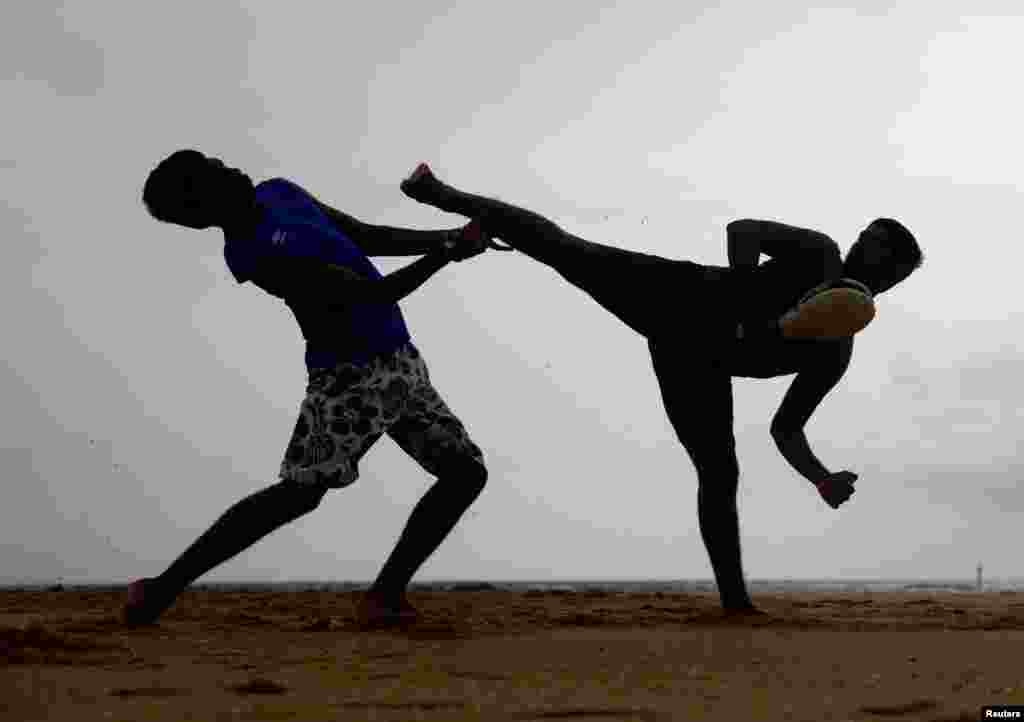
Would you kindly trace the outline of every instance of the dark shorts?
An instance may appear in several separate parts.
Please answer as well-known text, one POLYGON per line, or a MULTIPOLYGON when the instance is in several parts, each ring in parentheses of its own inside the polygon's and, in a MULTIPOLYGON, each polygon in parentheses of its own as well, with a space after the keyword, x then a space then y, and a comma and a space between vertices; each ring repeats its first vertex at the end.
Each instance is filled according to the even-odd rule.
POLYGON ((448 407, 431 384, 426 364, 414 345, 409 342, 391 354, 375 358, 366 364, 341 363, 333 368, 311 369, 305 398, 279 474, 282 480, 338 488, 350 485, 359 477, 358 461, 385 432, 430 474, 441 475, 443 461, 458 457, 469 457, 483 465, 483 453, 470 438, 464 426, 448 407))

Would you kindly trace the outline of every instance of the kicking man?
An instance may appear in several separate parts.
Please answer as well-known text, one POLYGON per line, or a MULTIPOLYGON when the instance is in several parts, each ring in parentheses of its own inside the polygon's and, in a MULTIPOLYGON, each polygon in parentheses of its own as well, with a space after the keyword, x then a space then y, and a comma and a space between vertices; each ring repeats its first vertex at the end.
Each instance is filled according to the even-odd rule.
POLYGON ((905 279, 924 259, 911 232, 893 219, 875 219, 861 233, 843 260, 837 244, 825 234, 770 221, 738 220, 727 225, 728 267, 710 266, 624 250, 578 238, 536 213, 490 198, 466 193, 438 180, 423 163, 401 185, 404 194, 418 201, 479 221, 486 233, 549 266, 646 339, 668 418, 698 472, 698 519, 724 609, 730 612, 756 612, 747 590, 742 568, 736 500, 739 472, 734 439, 731 377, 767 378, 797 374, 769 427, 775 444, 792 467, 815 486, 825 502, 835 509, 852 495, 856 474, 848 471, 831 472, 813 455, 803 430, 818 405, 845 373, 852 354, 853 336, 829 340, 801 337, 805 327, 786 314, 813 288, 845 277, 861 282, 876 296, 905 279), (758 266, 761 252, 772 259, 758 266))
POLYGON ((411 622, 417 615, 404 594, 407 584, 482 491, 487 478, 482 453, 432 385, 424 360, 413 343, 397 304, 451 261, 460 261, 485 251, 488 243, 475 223, 445 231, 410 230, 367 224, 322 203, 294 183, 278 177, 255 185, 249 176, 195 150, 181 150, 165 158, 149 175, 143 191, 144 204, 155 219, 196 229, 222 228, 226 263, 238 283, 249 281, 284 301, 292 311, 306 340, 307 392, 279 472, 280 481, 236 503, 159 576, 136 581, 130 587, 124 617, 127 624, 152 624, 190 583, 271 532, 315 509, 328 490, 348 486, 357 479, 359 460, 385 432, 437 480, 416 506, 394 549, 360 606, 360 618, 369 626, 411 622), (383 277, 367 257, 375 255, 423 255, 419 260, 383 277))

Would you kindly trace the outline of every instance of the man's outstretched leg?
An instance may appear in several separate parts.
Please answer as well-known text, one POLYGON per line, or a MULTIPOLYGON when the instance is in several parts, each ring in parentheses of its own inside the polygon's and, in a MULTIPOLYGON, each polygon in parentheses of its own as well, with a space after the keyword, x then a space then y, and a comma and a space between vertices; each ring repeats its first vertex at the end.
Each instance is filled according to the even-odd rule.
POLYGON ((170 606, 181 592, 196 579, 236 555, 276 529, 308 513, 317 507, 326 491, 326 487, 282 481, 253 494, 232 506, 174 562, 159 576, 134 582, 130 587, 129 598, 123 613, 125 622, 132 625, 151 624, 170 606))
POLYGON ((568 233, 550 220, 534 212, 494 199, 463 192, 438 180, 426 165, 422 164, 400 187, 407 196, 445 211, 480 220, 486 231, 519 251, 552 268, 641 335, 649 335, 665 316, 665 299, 671 294, 684 306, 687 293, 699 294, 708 289, 704 267, 688 261, 678 261, 592 242, 568 233))
POLYGON ((731 612, 746 612, 754 610, 745 582, 742 569, 739 524, 736 503, 739 473, 733 430, 733 403, 730 377, 711 357, 697 355, 695 350, 669 343, 650 344, 654 368, 668 416, 677 435, 695 465, 698 476, 698 515, 701 533, 710 558, 723 608, 731 612))
POLYGON ((599 244, 594 244, 567 233, 552 221, 532 211, 491 198, 464 192, 440 181, 425 164, 420 164, 410 177, 401 183, 401 189, 410 198, 447 212, 481 220, 488 232, 542 263, 558 268, 568 257, 579 261, 579 256, 589 250, 592 255, 609 254, 627 256, 630 252, 599 244))

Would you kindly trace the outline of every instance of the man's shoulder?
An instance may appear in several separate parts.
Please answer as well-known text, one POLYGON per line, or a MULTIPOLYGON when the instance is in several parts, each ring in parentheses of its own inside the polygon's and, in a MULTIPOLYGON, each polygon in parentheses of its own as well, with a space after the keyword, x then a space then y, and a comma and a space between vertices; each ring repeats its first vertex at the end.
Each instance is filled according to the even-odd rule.
POLYGON ((257 184, 255 188, 257 200, 274 205, 280 204, 289 205, 299 203, 309 203, 313 197, 303 188, 295 182, 283 177, 274 177, 257 184))

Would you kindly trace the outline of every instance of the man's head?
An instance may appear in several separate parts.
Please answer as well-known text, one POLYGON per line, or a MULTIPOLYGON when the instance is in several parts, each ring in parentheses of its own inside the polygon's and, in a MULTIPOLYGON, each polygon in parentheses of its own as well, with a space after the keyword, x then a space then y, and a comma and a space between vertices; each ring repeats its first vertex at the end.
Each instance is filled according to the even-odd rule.
POLYGON ((869 287, 875 295, 886 291, 906 278, 923 263, 923 254, 914 236, 900 222, 887 218, 878 218, 870 223, 861 233, 849 250, 844 261, 844 276, 860 281, 869 287))
POLYGON ((252 179, 237 169, 226 167, 220 159, 206 157, 198 151, 187 149, 177 151, 160 162, 147 178, 143 191, 143 202, 152 216, 158 220, 203 230, 212 226, 227 227, 252 211, 254 185, 252 179))

